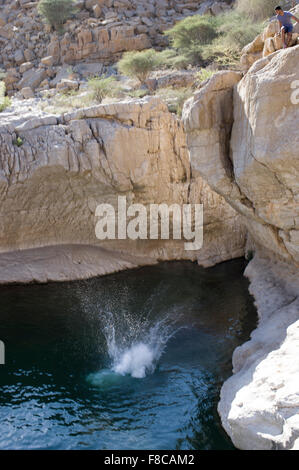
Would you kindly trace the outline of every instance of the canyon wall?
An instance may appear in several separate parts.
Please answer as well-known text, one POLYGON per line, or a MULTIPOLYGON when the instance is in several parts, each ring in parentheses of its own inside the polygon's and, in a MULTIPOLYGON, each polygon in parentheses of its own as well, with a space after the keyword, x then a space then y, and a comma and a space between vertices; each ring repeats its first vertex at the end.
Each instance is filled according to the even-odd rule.
POLYGON ((250 290, 254 296, 259 316, 258 328, 251 334, 251 340, 237 349, 233 357, 233 376, 224 384, 218 409, 225 429, 237 447, 241 449, 298 449, 299 437, 298 349, 299 339, 299 283, 298 279, 299 253, 299 160, 298 156, 299 88, 298 71, 299 45, 290 49, 278 51, 257 61, 240 81, 236 73, 224 72, 217 74, 194 95, 185 105, 183 115, 193 175, 198 174, 220 195, 243 216, 248 232, 247 250, 254 255, 245 272, 251 281, 250 290))
MULTIPOLYGON (((270 28, 244 51, 245 70, 254 62, 245 76, 235 71, 221 71, 203 84, 185 105, 182 122, 168 111, 166 104, 154 97, 95 106, 63 114, 50 115, 31 104, 15 105, 1 113, 0 136, 0 283, 79 279, 153 263, 163 260, 188 259, 208 266, 246 254, 253 257, 246 270, 259 315, 259 323, 250 340, 235 351, 233 358, 233 375, 222 387, 219 411, 223 426, 239 449, 294 449, 299 447, 298 340, 299 186, 298 143, 299 93, 298 66, 299 46, 276 52, 259 59, 268 40, 274 41, 270 28), (110 203, 117 209, 118 196, 126 196, 128 204, 141 203, 148 208, 151 203, 202 203, 204 207, 204 245, 199 251, 185 251, 184 240, 98 240, 95 235, 96 218, 95 211, 98 204, 110 203)), ((210 3, 159 1, 92 1, 78 2, 79 12, 66 26, 66 33, 61 37, 41 25, 36 13, 37 2, 18 0, 10 2, 0 0, 0 63, 7 71, 6 82, 9 93, 31 86, 33 90, 53 85, 63 63, 74 64, 84 59, 93 74, 96 65, 101 72, 125 50, 165 46, 163 31, 175 21, 202 8, 217 8, 210 3)))
POLYGON ((0 282, 63 280, 87 277, 156 262, 160 260, 183 259, 197 260, 205 266, 243 255, 246 238, 244 225, 239 214, 199 176, 192 178, 184 131, 181 123, 159 99, 148 97, 141 100, 124 101, 108 105, 99 105, 58 116, 45 114, 37 110, 18 115, 13 108, 2 114, 0 135, 0 282), (126 196, 128 204, 141 203, 147 207, 151 204, 200 203, 204 204, 204 244, 202 250, 186 251, 183 240, 97 240, 95 233, 97 219, 95 213, 97 205, 105 203, 113 204, 117 213, 118 196, 126 196))
POLYGON ((299 120, 297 65, 299 54, 299 46, 278 52, 256 62, 242 80, 235 86, 239 79, 236 72, 222 72, 216 75, 185 104, 183 117, 187 135, 187 142, 190 152, 192 173, 201 175, 216 192, 220 194, 239 212, 245 216, 247 228, 257 247, 266 248, 291 263, 298 262, 299 221, 298 216, 298 174, 299 170, 298 151, 299 138, 297 133, 299 120))

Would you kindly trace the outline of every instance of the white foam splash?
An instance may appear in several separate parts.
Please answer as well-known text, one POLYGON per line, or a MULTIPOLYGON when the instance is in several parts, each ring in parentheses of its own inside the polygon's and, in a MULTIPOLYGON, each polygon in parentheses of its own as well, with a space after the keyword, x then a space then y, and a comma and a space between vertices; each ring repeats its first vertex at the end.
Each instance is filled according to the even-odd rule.
POLYGON ((141 343, 134 345, 129 349, 124 351, 120 357, 118 362, 114 365, 113 370, 117 373, 123 375, 129 374, 135 378, 141 378, 145 377, 146 373, 152 370, 155 358, 154 356, 154 352, 150 349, 148 345, 141 343))
POLYGON ((153 373, 169 339, 177 332, 179 328, 175 327, 176 320, 167 315, 161 320, 154 322, 149 321, 147 318, 132 319, 129 315, 123 315, 117 318, 112 314, 107 314, 105 318, 104 332, 109 356, 112 362, 111 369, 116 373, 122 375, 130 375, 135 378, 143 378, 148 374, 153 373))

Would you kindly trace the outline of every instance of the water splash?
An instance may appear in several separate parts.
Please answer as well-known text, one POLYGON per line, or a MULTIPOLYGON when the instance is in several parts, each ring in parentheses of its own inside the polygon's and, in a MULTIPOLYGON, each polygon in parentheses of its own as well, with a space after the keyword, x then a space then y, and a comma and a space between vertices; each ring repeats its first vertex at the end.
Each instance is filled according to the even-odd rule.
POLYGON ((106 339, 107 349, 111 362, 111 369, 116 373, 122 375, 130 375, 135 378, 143 378, 148 374, 153 373, 169 339, 175 335, 180 328, 177 326, 178 316, 175 320, 170 314, 166 315, 160 320, 156 320, 143 316, 136 318, 127 313, 123 315, 108 313, 105 319, 104 334, 106 339))
POLYGON ((146 376, 146 372, 152 372, 154 368, 154 364, 155 358, 154 353, 148 345, 141 343, 131 346, 131 348, 122 353, 112 369, 117 373, 123 375, 129 374, 135 378, 142 378, 146 376))
POLYGON ((102 318, 103 332, 105 337, 110 364, 110 368, 88 375, 87 380, 95 386, 107 387, 117 385, 121 377, 131 377, 140 379, 154 372, 168 342, 182 327, 177 325, 180 315, 175 315, 167 314, 157 320, 149 308, 148 313, 134 316, 125 309, 116 313, 108 312, 102 313, 102 318))

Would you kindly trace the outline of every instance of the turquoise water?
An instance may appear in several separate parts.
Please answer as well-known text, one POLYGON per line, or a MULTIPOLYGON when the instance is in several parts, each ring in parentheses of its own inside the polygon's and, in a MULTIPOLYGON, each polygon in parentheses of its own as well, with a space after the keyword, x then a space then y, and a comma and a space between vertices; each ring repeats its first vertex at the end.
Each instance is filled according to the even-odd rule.
POLYGON ((0 449, 233 449, 232 444, 221 427, 216 408, 221 384, 231 373, 231 356, 235 347, 247 340, 256 323, 256 313, 246 279, 241 276, 245 266, 244 260, 235 260, 205 270, 190 262, 165 263, 86 281, 58 284, 1 287, 0 336, 6 347, 6 366, 0 366, 0 449))

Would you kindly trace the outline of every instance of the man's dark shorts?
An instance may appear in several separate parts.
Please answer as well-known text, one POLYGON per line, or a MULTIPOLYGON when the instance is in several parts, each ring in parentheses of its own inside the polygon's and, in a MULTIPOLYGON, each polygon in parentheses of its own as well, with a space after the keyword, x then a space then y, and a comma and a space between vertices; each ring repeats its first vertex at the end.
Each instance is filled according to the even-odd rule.
POLYGON ((285 31, 285 33, 292 33, 293 31, 293 25, 287 25, 283 26, 283 27, 285 31))

